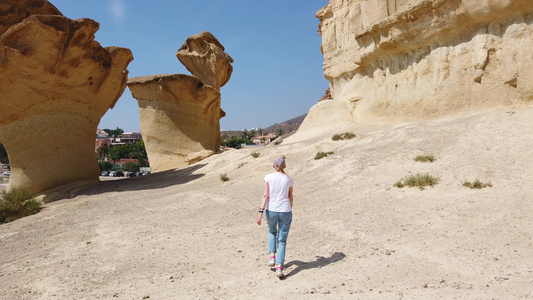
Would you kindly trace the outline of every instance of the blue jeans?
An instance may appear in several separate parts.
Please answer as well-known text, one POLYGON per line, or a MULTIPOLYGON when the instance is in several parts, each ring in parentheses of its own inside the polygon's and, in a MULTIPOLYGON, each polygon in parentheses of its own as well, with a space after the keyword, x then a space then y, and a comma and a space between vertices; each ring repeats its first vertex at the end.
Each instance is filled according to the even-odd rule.
POLYGON ((269 253, 277 253, 276 263, 283 266, 285 258, 286 243, 288 235, 292 220, 292 212, 275 212, 267 210, 265 214, 267 222, 269 234, 268 235, 268 245, 269 253))

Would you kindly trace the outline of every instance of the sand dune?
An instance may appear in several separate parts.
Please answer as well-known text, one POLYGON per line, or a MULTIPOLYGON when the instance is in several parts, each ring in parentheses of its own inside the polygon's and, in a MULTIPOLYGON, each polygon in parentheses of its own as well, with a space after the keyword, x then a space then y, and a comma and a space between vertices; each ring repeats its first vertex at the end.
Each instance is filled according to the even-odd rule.
POLYGON ((230 151, 209 158, 187 168, 142 177, 103 182, 97 185, 74 185, 49 193, 47 200, 62 199, 46 204, 46 209, 39 214, 0 226, 0 288, 3 299, 204 299, 311 299, 524 299, 533 297, 533 117, 533 107, 497 109, 479 114, 406 124, 374 126, 360 125, 353 128, 356 138, 345 141, 331 141, 331 132, 310 136, 302 134, 287 138, 281 145, 230 151), (254 223, 262 194, 262 178, 271 170, 271 162, 278 154, 287 156, 287 171, 295 181, 294 222, 289 236, 285 280, 278 280, 267 266, 267 228, 254 223), (395 188, 393 184, 407 174, 427 173, 441 178, 434 188, 395 188), (463 180, 492 182, 492 188, 472 190, 462 186, 463 180), (413 157, 424 154, 436 156, 433 163, 414 162, 413 157), (332 155, 319 160, 312 159, 318 151, 333 151, 332 155), (224 173, 231 179, 224 183, 218 177, 224 173), (249 155, 254 151, 261 153, 257 159, 249 155))

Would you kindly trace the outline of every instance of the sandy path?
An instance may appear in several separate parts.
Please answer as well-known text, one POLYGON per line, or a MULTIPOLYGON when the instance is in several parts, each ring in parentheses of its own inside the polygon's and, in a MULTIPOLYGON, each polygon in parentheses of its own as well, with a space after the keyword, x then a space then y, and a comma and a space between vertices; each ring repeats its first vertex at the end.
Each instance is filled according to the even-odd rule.
POLYGON ((533 298, 533 170, 533 107, 517 109, 502 109, 470 116, 384 127, 375 131, 360 127, 354 140, 333 142, 330 134, 323 139, 292 143, 290 138, 281 145, 227 152, 207 159, 186 169, 60 190, 48 198, 70 198, 49 203, 42 213, 0 227, 0 288, 3 299, 213 299, 285 298, 374 299, 523 299, 533 298), (295 180, 294 222, 289 237, 286 264, 288 277, 279 281, 266 265, 266 227, 254 224, 262 191, 262 177, 271 170, 271 159, 280 154, 287 155, 287 171, 295 180), (442 179, 436 187, 423 190, 393 187, 394 183, 407 174, 427 172, 442 179), (460 186, 463 180, 492 182, 493 188, 471 190, 460 186), (432 153, 437 159, 434 163, 413 162, 413 156, 432 153), (317 151, 331 151, 335 153, 320 160, 312 159, 317 151), (226 173, 231 180, 223 184, 217 176, 226 173), (249 154, 254 150, 262 155, 255 159, 249 154))

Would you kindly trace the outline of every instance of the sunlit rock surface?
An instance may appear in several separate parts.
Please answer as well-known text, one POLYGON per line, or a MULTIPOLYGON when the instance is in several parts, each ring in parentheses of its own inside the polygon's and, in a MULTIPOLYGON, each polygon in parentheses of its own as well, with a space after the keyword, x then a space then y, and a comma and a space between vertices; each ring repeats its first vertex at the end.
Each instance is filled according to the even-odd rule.
POLYGON ((204 153, 203 158, 214 154, 219 146, 220 128, 219 121, 221 117, 220 100, 220 93, 214 88, 208 85, 204 85, 197 77, 181 74, 136 77, 129 79, 128 84, 134 98, 138 100, 140 111, 141 131, 149 159, 152 172, 157 172, 187 166, 190 162, 187 156, 197 152, 204 153))
POLYGON ((205 31, 200 34, 189 37, 181 48, 177 51, 176 56, 185 67, 195 76, 199 78, 205 83, 219 89, 229 81, 233 70, 232 64, 234 60, 224 51, 225 49, 215 37, 210 33, 205 31))
POLYGON ((327 111, 346 122, 361 121, 404 121, 436 118, 448 115, 470 113, 495 107, 530 103, 533 99, 533 1, 527 0, 353 0, 330 0, 328 5, 316 13, 320 21, 319 32, 322 36, 322 51, 324 55, 324 75, 329 81, 334 103, 320 103, 318 109, 312 109, 302 129, 316 125, 321 116, 328 115, 327 111))
POLYGON ((224 52, 224 48, 212 34, 205 32, 201 34, 190 37, 177 53, 177 57, 195 76, 181 74, 146 76, 132 78, 128 79, 128 86, 134 98, 138 100, 140 111, 141 131, 149 159, 152 172, 158 172, 166 170, 179 168, 201 160, 217 152, 221 143, 219 119, 225 115, 221 107, 220 87, 227 83, 232 73, 232 58, 224 52))
MULTIPOLYGON (((91 19, 71 20, 65 17, 56 15, 33 15, 10 27, 0 38, 0 142, 6 147, 11 163, 11 176, 8 189, 24 188, 34 192, 40 192, 61 185, 81 180, 98 180, 99 170, 94 151, 94 139, 97 126, 101 118, 109 108, 112 108, 126 87, 127 73, 126 67, 133 58, 129 49, 113 47, 104 48, 94 40, 94 35, 100 25, 91 19)), ((25 1, 33 3, 37 1, 25 1)))
POLYGON ((58 9, 46 0, 0 0, 0 35, 4 33, 12 25, 22 22, 23 20, 31 15, 62 15, 58 9))

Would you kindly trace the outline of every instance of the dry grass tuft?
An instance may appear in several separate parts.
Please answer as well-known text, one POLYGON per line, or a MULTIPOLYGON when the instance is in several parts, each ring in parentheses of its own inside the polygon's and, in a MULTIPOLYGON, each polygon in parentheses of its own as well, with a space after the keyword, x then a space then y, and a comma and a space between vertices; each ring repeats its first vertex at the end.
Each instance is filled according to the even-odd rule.
POLYGON ((413 159, 416 161, 419 162, 431 162, 435 161, 435 157, 432 155, 419 155, 413 159))
POLYGON ((25 190, 13 190, 9 192, 5 191, 1 192, 0 203, 0 224, 10 222, 21 218, 27 216, 37 213, 41 210, 41 202, 34 198, 33 194, 25 190))
POLYGON ((335 134, 332 138, 333 141, 344 140, 348 140, 354 138, 356 135, 352 133, 346 132, 347 133, 339 134, 335 134))
POLYGON ((334 154, 334 153, 330 151, 331 152, 319 152, 315 155, 314 159, 317 160, 328 156, 329 155, 334 154))
POLYGON ((472 183, 468 181, 465 181, 461 184, 465 187, 467 187, 471 189, 481 189, 487 187, 492 187, 492 186, 491 182, 485 183, 483 183, 479 180, 477 179, 472 183))
POLYGON ((422 190, 427 186, 432 186, 432 187, 437 184, 440 180, 440 178, 429 175, 428 173, 424 174, 418 173, 419 174, 407 176, 402 179, 393 185, 399 188, 403 188, 405 186, 413 187, 417 187, 421 190, 422 190))
POLYGON ((229 180, 229 177, 224 173, 225 174, 220 174, 219 177, 222 182, 225 182, 229 180))

